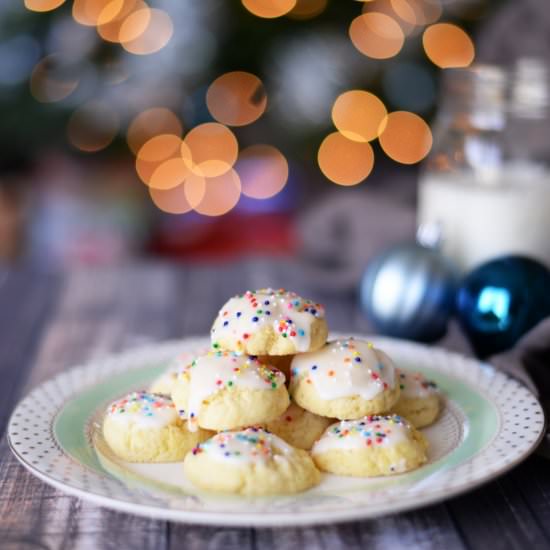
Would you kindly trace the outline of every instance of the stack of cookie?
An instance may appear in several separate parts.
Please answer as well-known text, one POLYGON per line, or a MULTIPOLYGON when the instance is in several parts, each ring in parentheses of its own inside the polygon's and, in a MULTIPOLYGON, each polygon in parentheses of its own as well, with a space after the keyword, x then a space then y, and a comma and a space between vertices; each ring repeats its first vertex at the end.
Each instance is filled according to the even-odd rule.
POLYGON ((208 490, 245 494, 291 493, 307 489, 320 482, 319 470, 342 475, 371 476, 386 475, 411 470, 426 461, 426 441, 416 429, 433 421, 439 412, 439 400, 436 389, 421 377, 398 372, 389 357, 370 343, 351 338, 327 342, 328 330, 323 307, 292 292, 267 289, 232 297, 221 309, 211 329, 212 347, 193 356, 183 355, 151 388, 151 393, 135 393, 111 405, 106 415, 103 432, 107 442, 118 456, 128 461, 151 461, 184 460, 184 473, 196 486, 208 490))

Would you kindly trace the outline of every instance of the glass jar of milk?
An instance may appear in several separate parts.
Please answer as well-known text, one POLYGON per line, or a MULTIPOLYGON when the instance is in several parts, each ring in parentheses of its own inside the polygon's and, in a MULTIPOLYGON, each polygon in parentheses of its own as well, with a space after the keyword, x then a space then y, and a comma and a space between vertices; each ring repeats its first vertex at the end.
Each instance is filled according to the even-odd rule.
POLYGON ((550 140, 549 91, 547 67, 541 60, 520 59, 511 70, 485 65, 463 70, 449 71, 443 88, 443 103, 434 127, 434 146, 421 174, 419 189, 418 222, 424 227, 437 227, 441 234, 441 249, 465 271, 486 260, 503 254, 514 253, 531 256, 550 266, 550 140))

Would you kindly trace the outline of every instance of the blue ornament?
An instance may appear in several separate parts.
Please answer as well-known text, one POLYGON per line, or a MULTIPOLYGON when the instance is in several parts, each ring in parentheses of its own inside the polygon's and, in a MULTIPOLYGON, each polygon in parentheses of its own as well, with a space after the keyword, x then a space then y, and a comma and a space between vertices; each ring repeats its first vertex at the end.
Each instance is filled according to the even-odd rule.
POLYGON ((457 314, 462 327, 478 356, 483 357, 511 348, 519 338, 544 318, 550 315, 550 272, 544 265, 530 258, 519 256, 504 256, 482 264, 465 277, 457 293, 457 314))
POLYGON ((457 277, 453 266, 435 249, 412 243, 395 247, 377 256, 370 261, 363 276, 360 289, 360 298, 365 314, 380 333, 392 336, 428 342, 437 340, 445 334, 448 322, 454 306, 457 277))

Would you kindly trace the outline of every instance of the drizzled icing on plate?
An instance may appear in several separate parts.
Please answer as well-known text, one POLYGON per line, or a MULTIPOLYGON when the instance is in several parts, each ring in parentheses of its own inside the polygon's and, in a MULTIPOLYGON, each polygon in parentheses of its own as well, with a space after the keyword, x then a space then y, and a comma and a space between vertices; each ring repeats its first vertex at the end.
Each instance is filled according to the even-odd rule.
POLYGON ((154 394, 142 391, 138 391, 129 394, 123 398, 112 403, 107 409, 107 416, 120 423, 132 423, 147 428, 155 428, 159 429, 176 422, 178 417, 175 407, 171 399, 165 396, 158 394, 154 394))
POLYGON ((225 351, 212 351, 207 354, 197 358, 183 370, 179 376, 188 377, 189 381, 189 388, 188 411, 177 411, 183 416, 187 415, 189 429, 194 432, 198 426, 198 414, 203 401, 208 397, 223 389, 232 390, 239 387, 255 390, 274 390, 285 384, 285 378, 284 374, 272 367, 261 364, 256 357, 225 351))
POLYGON ((205 453, 216 460, 232 462, 236 464, 265 463, 273 459, 278 460, 292 453, 294 449, 277 436, 258 427, 252 427, 237 431, 220 432, 210 439, 200 444, 191 451, 194 455, 205 453))
POLYGON ((355 420, 345 420, 331 426, 326 430, 322 436, 314 445, 312 449, 312 454, 319 454, 334 450, 361 449, 366 447, 391 446, 411 439, 411 425, 403 417, 396 415, 374 415, 355 420))
POLYGON ((385 390, 395 388, 395 371, 393 363, 385 353, 374 348, 372 344, 364 341, 350 338, 327 343, 324 347, 317 351, 296 355, 291 364, 291 391, 294 384, 304 376, 307 383, 312 383, 321 398, 327 400, 358 395, 367 400, 372 399, 385 390))
POLYGON ((212 342, 216 346, 216 339, 225 336, 232 336, 242 343, 258 330, 267 325, 271 325, 275 332, 284 338, 288 338, 294 341, 297 351, 301 352, 309 350, 311 335, 311 326, 315 319, 324 317, 325 313, 323 306, 312 301, 301 297, 295 293, 284 290, 263 289, 253 292, 248 290, 245 294, 236 296, 230 299, 219 312, 211 331, 212 342))
POLYGON ((420 373, 412 372, 405 372, 401 370, 398 370, 398 379, 401 391, 401 397, 407 399, 426 398, 439 393, 435 382, 428 380, 420 373))

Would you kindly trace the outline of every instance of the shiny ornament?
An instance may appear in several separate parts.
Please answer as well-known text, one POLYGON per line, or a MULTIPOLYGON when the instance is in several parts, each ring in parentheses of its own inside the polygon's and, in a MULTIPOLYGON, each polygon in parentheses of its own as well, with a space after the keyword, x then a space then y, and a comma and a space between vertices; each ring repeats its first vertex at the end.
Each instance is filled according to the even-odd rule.
POLYGON ((452 313, 457 279, 454 268, 435 248, 424 247, 419 244, 406 244, 395 247, 371 260, 363 276, 360 289, 361 304, 368 318, 379 332, 392 336, 428 342, 437 340, 445 334, 449 318, 452 313))
POLYGON ((483 357, 511 348, 519 338, 544 318, 550 315, 550 272, 544 265, 530 258, 519 256, 506 256, 484 263, 467 275, 458 289, 456 307, 461 325, 477 355, 483 357))

